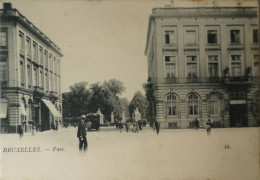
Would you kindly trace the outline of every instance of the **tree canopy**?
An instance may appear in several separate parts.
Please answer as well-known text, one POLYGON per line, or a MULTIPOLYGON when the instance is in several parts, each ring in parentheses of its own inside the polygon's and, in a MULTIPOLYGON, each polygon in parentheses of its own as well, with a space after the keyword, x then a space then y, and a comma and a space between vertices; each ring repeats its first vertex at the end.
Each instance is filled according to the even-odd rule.
POLYGON ((115 79, 110 79, 112 80, 106 81, 102 84, 98 83, 91 84, 87 90, 88 82, 83 82, 77 83, 70 87, 70 92, 66 93, 63 93, 63 109, 67 111, 62 114, 66 117, 77 117, 82 114, 86 114, 96 112, 99 107, 105 118, 110 121, 111 114, 113 111, 116 119, 121 119, 123 110, 127 116, 128 112, 128 103, 127 99, 122 99, 118 97, 125 91, 125 87, 122 82, 115 79))
POLYGON ((147 118, 147 113, 148 103, 145 96, 139 91, 137 91, 134 95, 130 103, 129 108, 129 113, 132 114, 133 114, 134 111, 136 107, 138 108, 140 113, 141 113, 142 118, 147 118))

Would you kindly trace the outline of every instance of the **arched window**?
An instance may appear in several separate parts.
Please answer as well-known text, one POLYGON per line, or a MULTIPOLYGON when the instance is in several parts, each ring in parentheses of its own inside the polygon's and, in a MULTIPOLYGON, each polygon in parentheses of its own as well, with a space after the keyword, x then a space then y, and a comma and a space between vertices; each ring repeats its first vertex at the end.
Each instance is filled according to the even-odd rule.
POLYGON ((1 112, 0 116, 0 120, 3 119, 9 118, 8 117, 8 100, 5 98, 0 98, 0 108, 1 112))
POLYGON ((199 114, 198 110, 199 104, 199 98, 197 94, 193 93, 192 93, 188 95, 188 103, 187 101, 188 108, 188 114, 191 115, 197 115, 199 114))
POLYGON ((208 113, 211 115, 219 115, 221 113, 220 106, 220 98, 218 94, 214 93, 213 95, 212 93, 209 97, 208 106, 208 113))
POLYGON ((172 116, 177 115, 177 101, 176 101, 177 99, 175 95, 173 94, 169 94, 168 96, 167 94, 166 101, 166 112, 167 114, 165 115, 169 116, 172 116))

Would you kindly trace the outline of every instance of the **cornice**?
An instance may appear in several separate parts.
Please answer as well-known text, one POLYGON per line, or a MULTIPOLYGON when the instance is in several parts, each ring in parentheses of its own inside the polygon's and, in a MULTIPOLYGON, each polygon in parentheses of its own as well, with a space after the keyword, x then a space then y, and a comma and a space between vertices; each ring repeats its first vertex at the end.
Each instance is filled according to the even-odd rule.
POLYGON ((257 18, 257 14, 258 10, 257 7, 207 7, 187 8, 183 8, 180 7, 176 8, 154 8, 153 11, 152 16, 156 18, 257 18))
POLYGON ((32 34, 38 38, 48 46, 52 49, 59 55, 62 57, 63 57, 63 54, 61 52, 59 47, 53 42, 31 22, 16 9, 12 9, 11 12, 6 13, 8 14, 0 14, 0 21, 4 22, 5 21, 9 22, 13 22, 15 26, 15 23, 19 23, 20 24, 25 28, 31 32, 32 34))
POLYGON ((232 14, 226 13, 228 14, 223 13, 219 14, 218 13, 216 14, 198 13, 196 14, 186 13, 184 14, 161 14, 153 15, 153 17, 158 19, 167 18, 174 18, 178 19, 183 18, 257 18, 257 13, 249 13, 243 14, 238 13, 232 14))

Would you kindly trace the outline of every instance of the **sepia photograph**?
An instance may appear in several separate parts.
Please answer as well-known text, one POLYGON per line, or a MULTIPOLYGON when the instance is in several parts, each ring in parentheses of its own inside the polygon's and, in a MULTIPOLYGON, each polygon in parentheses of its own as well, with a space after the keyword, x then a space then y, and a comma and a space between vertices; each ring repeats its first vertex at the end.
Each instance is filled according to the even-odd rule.
POLYGON ((260 104, 259 90, 260 86, 259 47, 259 0, 0 0, 0 176, 0 180, 188 180, 260 180, 260 104))

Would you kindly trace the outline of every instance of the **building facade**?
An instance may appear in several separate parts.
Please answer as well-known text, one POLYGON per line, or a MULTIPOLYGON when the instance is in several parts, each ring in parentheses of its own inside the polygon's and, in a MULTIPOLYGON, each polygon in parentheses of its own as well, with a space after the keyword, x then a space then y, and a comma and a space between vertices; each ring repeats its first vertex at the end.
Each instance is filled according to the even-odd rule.
POLYGON ((149 19, 147 38, 145 53, 147 57, 149 82, 153 89, 154 101, 149 103, 153 114, 161 122, 161 128, 187 128, 192 127, 193 120, 197 118, 202 126, 209 119, 213 122, 215 127, 237 127, 260 126, 259 115, 259 30, 258 7, 202 7, 184 8, 166 7, 164 8, 154 8, 149 19))
POLYGON ((0 20, 1 24, 0 29, 0 66, 1 72, 0 76, 1 82, 1 133, 12 133, 17 132, 17 127, 21 124, 25 132, 30 132, 35 128, 40 131, 49 130, 52 126, 56 126, 62 122, 62 107, 61 84, 60 66, 62 54, 60 48, 55 44, 43 33, 24 16, 17 10, 12 8, 11 3, 4 3, 4 8, 0 12, 0 20))

